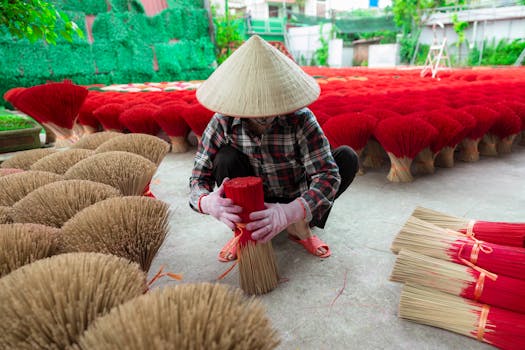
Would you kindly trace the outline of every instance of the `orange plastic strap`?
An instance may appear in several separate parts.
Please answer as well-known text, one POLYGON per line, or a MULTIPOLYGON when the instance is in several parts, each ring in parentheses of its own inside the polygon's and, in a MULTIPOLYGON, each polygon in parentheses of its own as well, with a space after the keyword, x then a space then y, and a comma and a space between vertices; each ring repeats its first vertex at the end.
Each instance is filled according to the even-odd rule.
MULTIPOLYGON (((458 259, 462 261, 463 262, 468 261, 460 256, 466 244, 470 241, 474 241, 474 243, 472 247, 470 257, 470 261, 472 264, 476 264, 479 256, 480 251, 486 254, 489 254, 493 252, 493 248, 484 245, 485 242, 483 241, 478 240, 472 236, 464 236, 469 239, 463 243, 460 248, 458 252, 458 259)), ((469 264, 466 265, 470 266, 469 264)))
POLYGON ((484 278, 487 277, 494 281, 497 279, 498 275, 490 272, 480 267, 475 265, 480 250, 481 251, 489 255, 493 251, 492 247, 483 246, 483 242, 472 238, 470 238, 476 241, 472 249, 473 251, 476 250, 474 258, 473 260, 473 254, 471 253, 470 261, 462 257, 461 254, 464 247, 468 242, 464 242, 458 252, 458 259, 465 265, 479 272, 480 275, 476 284, 475 291, 475 295, 479 293, 478 299, 481 294, 483 290, 484 284, 484 278))
POLYGON ((486 275, 485 273, 480 273, 480 274, 476 283, 474 291, 474 300, 477 301, 478 301, 482 294, 483 293, 484 283, 486 275))
POLYGON ((182 280, 183 278, 182 274, 178 274, 169 272, 163 273, 164 265, 160 267, 158 272, 156 274, 147 284, 148 289, 154 282, 161 278, 166 276, 176 280, 182 280))
POLYGON ((486 305, 481 306, 483 307, 482 308, 479 320, 477 332, 477 338, 479 341, 483 341, 483 340, 486 324, 488 317, 490 309, 490 306, 486 305))
MULTIPOLYGON (((234 238, 225 248, 226 251, 231 251, 233 247, 237 246, 237 259, 233 265, 231 266, 216 279, 220 280, 227 276, 233 269, 236 266, 240 259, 238 243, 242 235, 242 234, 239 235, 235 236, 234 238)), ((247 225, 240 223, 236 224, 237 229, 238 228, 242 231, 245 227, 247 225)))
POLYGON ((476 222, 475 220, 470 220, 468 223, 466 230, 466 235, 470 237, 475 237, 475 234, 473 230, 476 222))

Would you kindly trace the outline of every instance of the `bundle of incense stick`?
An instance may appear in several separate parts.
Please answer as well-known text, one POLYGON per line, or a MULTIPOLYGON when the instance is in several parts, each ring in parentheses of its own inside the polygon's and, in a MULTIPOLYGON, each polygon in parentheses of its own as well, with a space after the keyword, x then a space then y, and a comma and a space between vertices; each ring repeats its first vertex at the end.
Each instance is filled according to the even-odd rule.
POLYGON ((411 285, 405 285, 402 291, 399 310, 399 317, 419 323, 441 328, 470 337, 495 346, 502 349, 525 349, 525 314, 518 313, 479 303, 432 289, 411 285))
POLYGON ((401 250, 396 260, 390 279, 395 282, 416 284, 437 289, 443 292, 510 310, 525 313, 525 281, 497 275, 477 267, 470 267, 430 257, 407 250, 401 250))
POLYGON ((392 243, 391 250, 396 254, 402 249, 410 250, 422 254, 456 263, 470 266, 475 265, 494 273, 518 279, 525 279, 525 249, 494 244, 480 241, 464 234, 442 228, 414 217, 410 217, 392 243))
POLYGON ((433 210, 421 207, 417 207, 411 215, 417 218, 431 223, 440 227, 458 231, 469 235, 474 236, 478 239, 489 242, 504 245, 521 247, 525 247, 525 223, 497 222, 483 221, 457 217, 453 216, 433 210))
POLYGON ((248 294, 264 294, 274 289, 278 283, 278 273, 271 241, 266 243, 258 243, 251 238, 251 232, 245 228, 245 224, 250 221, 249 214, 255 211, 264 210, 264 193, 261 179, 257 177, 240 177, 225 182, 224 187, 226 197, 232 199, 235 204, 240 206, 244 209, 240 214, 243 223, 237 225, 234 236, 238 237, 237 247, 241 288, 248 294))

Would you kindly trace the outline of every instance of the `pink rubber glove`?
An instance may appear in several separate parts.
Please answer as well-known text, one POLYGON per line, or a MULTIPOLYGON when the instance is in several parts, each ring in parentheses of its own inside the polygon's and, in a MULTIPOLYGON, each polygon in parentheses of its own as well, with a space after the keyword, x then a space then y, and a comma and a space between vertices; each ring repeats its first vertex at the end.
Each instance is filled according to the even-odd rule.
POLYGON ((208 214, 214 217, 218 220, 226 224, 230 229, 235 230, 235 224, 241 221, 241 217, 235 214, 242 212, 242 207, 233 204, 232 200, 224 197, 224 182, 230 179, 225 178, 219 188, 207 195, 202 197, 200 200, 200 207, 203 213, 208 214))
POLYGON ((250 231, 252 231, 252 238, 263 243, 269 242, 272 238, 292 224, 304 219, 304 209, 300 199, 297 199, 288 204, 270 203, 264 203, 267 209, 251 213, 250 218, 252 221, 245 227, 250 231))

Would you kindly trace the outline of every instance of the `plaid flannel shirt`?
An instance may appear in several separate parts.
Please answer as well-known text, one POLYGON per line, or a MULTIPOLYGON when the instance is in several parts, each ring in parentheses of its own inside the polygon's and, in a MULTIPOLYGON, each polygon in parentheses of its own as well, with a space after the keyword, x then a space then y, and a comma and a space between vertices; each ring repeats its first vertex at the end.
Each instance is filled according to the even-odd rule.
POLYGON ((204 132, 194 160, 194 166, 190 180, 190 206, 199 212, 198 203, 201 196, 210 193, 215 185, 212 173, 214 159, 221 146, 230 145, 248 156, 251 165, 256 175, 263 179, 265 198, 277 197, 293 199, 301 196, 306 212, 306 220, 310 221, 313 217, 320 218, 331 206, 341 181, 338 168, 332 155, 329 144, 313 113, 306 107, 294 113, 275 118, 265 133, 258 137, 249 130, 247 119, 230 117, 215 113, 204 132))

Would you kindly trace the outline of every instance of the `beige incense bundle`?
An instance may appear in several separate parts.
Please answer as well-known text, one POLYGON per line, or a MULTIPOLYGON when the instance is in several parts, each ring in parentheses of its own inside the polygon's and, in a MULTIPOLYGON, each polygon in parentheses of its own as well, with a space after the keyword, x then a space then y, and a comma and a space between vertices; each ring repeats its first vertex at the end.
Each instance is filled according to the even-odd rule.
POLYGON ((146 276, 137 264, 115 256, 96 253, 73 253, 58 255, 33 262, 18 269, 0 279, 0 348, 25 350, 36 349, 65 349, 75 344, 79 337, 95 319, 107 313, 113 308, 131 299, 142 295, 146 290, 146 276))
POLYGON ((97 153, 101 153, 111 151, 121 151, 133 153, 142 156, 151 161, 158 166, 169 151, 169 144, 158 137, 146 134, 133 133, 131 134, 124 134, 110 139, 99 146, 95 151, 97 153))
POLYGON ((155 290, 121 305, 94 322, 79 340, 80 349, 89 350, 93 349, 104 350, 125 349, 129 350, 158 349, 202 349, 211 350, 234 349, 267 350, 276 348, 279 343, 277 332, 273 329, 262 305, 255 298, 246 298, 241 291, 219 284, 202 283, 198 284, 184 284, 155 290))
POLYGON ((93 155, 77 163, 68 170, 64 175, 64 179, 76 179, 89 180, 110 185, 118 189, 124 195, 142 195, 147 187, 157 168, 154 163, 143 157, 133 153, 118 151, 112 151, 93 155))
POLYGON ((94 150, 102 144, 112 138, 123 135, 119 132, 107 131, 101 131, 103 132, 98 132, 90 134, 85 134, 80 138, 81 139, 69 147, 72 149, 83 149, 94 150))
POLYGON ((61 180, 64 178, 60 175, 48 172, 36 171, 23 171, 25 172, 16 173, 0 177, 0 206, 11 206, 24 197, 29 193, 38 188, 49 183, 61 180))
POLYGON ((1 168, 0 166, 0 177, 6 176, 11 174, 23 172, 24 171, 23 169, 13 168, 1 168))
POLYGON ((60 252, 59 230, 55 228, 47 226, 35 224, 16 224, 6 224, 0 225, 0 277, 4 276, 24 265, 25 265, 37 260, 52 256, 60 252))
POLYGON ((33 191, 16 203, 13 207, 12 217, 15 222, 36 223, 59 228, 79 211, 95 203, 108 198, 120 196, 120 192, 112 186, 87 180, 64 180, 51 183, 43 186, 33 191))
POLYGON ((5 224, 12 223, 13 221, 12 216, 13 210, 12 212, 12 207, 6 206, 0 206, 0 224, 5 224))
POLYGON ((62 228, 62 236, 66 251, 100 252, 117 255, 139 264, 144 271, 148 271, 155 256, 166 236, 168 231, 168 205, 160 200, 139 196, 131 196, 129 197, 114 197, 96 203, 80 211, 64 224, 62 228))
POLYGON ((62 175, 70 168, 77 163, 82 160, 94 154, 93 150, 77 149, 71 149, 62 151, 51 154, 39 160, 31 165, 30 170, 46 171, 62 175))
POLYGON ((0 166, 2 168, 15 168, 25 170, 29 170, 32 164, 45 157, 58 151, 52 148, 44 148, 42 149, 36 149, 18 152, 14 155, 1 163, 0 166))
POLYGON ((226 197, 232 199, 235 204, 240 206, 244 209, 240 214, 243 223, 236 225, 235 234, 237 238, 237 247, 239 266, 241 288, 248 294, 264 294, 274 289, 278 284, 278 273, 271 241, 266 243, 259 243, 251 238, 251 232, 246 229, 245 225, 250 221, 249 216, 253 211, 265 210, 264 201, 264 195, 262 181, 260 177, 240 177, 225 182, 224 187, 226 197))

